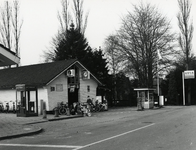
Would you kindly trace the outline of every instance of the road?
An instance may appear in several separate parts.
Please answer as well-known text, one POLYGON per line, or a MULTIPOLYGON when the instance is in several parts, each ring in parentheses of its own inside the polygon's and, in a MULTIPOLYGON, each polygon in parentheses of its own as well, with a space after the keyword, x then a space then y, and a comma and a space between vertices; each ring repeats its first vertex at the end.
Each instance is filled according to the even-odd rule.
POLYGON ((170 150, 196 150, 196 106, 189 106, 187 107, 174 107, 155 110, 136 111, 122 110, 117 110, 114 112, 109 112, 97 113, 91 117, 78 118, 70 120, 65 120, 36 124, 45 129, 43 133, 36 135, 7 140, 0 141, 0 149, 9 150, 15 149, 20 150, 26 150, 27 148, 30 150, 101 150, 170 150))

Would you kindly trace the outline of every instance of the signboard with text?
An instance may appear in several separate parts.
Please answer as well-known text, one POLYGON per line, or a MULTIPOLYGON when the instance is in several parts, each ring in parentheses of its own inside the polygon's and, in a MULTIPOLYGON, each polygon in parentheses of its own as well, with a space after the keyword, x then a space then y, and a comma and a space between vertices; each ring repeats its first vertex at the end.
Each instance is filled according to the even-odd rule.
POLYGON ((194 79, 195 78, 195 74, 194 70, 186 70, 188 71, 184 71, 184 79, 194 79))

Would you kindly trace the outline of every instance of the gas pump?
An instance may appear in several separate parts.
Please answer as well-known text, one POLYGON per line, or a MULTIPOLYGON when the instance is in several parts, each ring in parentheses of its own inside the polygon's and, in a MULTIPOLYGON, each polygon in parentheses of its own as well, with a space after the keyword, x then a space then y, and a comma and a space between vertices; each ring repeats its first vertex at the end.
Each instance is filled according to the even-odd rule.
POLYGON ((27 86, 24 84, 20 84, 16 85, 16 113, 18 117, 23 117, 34 116, 38 116, 38 101, 37 88, 32 86, 27 86))

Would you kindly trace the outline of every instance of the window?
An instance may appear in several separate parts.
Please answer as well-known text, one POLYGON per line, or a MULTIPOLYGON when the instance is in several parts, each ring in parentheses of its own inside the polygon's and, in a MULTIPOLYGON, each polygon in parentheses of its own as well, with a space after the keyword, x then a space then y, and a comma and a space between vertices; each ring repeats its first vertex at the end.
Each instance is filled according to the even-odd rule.
POLYGON ((87 91, 90 92, 90 85, 87 86, 87 91))
POLYGON ((60 92, 63 91, 63 84, 57 84, 56 87, 56 91, 60 92))
POLYGON ((51 86, 50 88, 51 92, 54 91, 55 91, 55 87, 51 86))

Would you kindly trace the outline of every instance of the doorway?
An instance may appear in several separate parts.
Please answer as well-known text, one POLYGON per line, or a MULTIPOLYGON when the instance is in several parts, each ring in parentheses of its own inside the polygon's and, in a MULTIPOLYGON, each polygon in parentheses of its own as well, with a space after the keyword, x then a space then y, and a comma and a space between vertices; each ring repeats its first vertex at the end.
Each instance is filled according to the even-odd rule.
POLYGON ((69 106, 73 106, 73 103, 78 102, 78 90, 79 92, 78 88, 73 87, 69 87, 71 88, 68 88, 68 104, 69 106))
POLYGON ((74 105, 73 104, 73 103, 78 102, 79 98, 78 99, 79 84, 80 86, 79 80, 80 82, 79 73, 79 68, 75 65, 74 65, 68 69, 67 72, 67 77, 68 93, 68 103, 69 107, 74 105))

